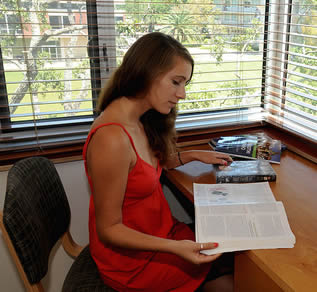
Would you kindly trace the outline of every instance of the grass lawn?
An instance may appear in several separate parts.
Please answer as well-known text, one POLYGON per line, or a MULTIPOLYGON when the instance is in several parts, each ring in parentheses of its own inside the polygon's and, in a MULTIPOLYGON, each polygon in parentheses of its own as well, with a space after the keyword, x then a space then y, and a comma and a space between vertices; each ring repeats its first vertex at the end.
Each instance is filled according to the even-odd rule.
MULTIPOLYGON (((215 64, 196 64, 194 72, 195 74, 191 84, 188 91, 199 90, 214 89, 219 88, 225 83, 220 81, 237 79, 236 72, 236 63, 224 63, 218 66, 215 64)), ((42 117, 44 118, 66 117, 63 113, 59 114, 54 112, 63 111, 64 109, 63 104, 58 101, 62 101, 62 97, 59 97, 57 93, 47 93, 44 95, 38 94, 39 102, 57 102, 40 106, 40 113, 47 113, 42 117)), ((239 73, 242 79, 253 78, 259 78, 255 80, 243 81, 250 86, 261 86, 262 62, 258 61, 249 63, 243 62, 240 63, 240 70, 257 70, 255 71, 244 71, 239 73)), ((30 95, 26 94, 14 114, 13 121, 24 120, 32 120, 32 109, 31 105, 26 105, 31 103, 30 95), (30 117, 19 117, 19 115, 24 115, 29 113, 30 117)), ((86 109, 88 112, 78 113, 75 115, 86 115, 91 113, 92 106, 91 97, 91 92, 89 91, 87 99, 89 100, 80 104, 80 109, 86 109)), ((23 74, 18 72, 8 72, 6 75, 6 82, 20 82, 23 78, 23 74)), ((8 93, 14 93, 20 84, 8 84, 7 89, 8 93)), ((73 90, 80 89, 82 85, 82 81, 72 81, 71 85, 73 90)), ((74 91, 71 98, 76 99, 81 91, 74 91)), ((63 77, 64 71, 58 70, 57 72, 61 75, 61 80, 63 77)), ((38 91, 49 90, 55 90, 48 87, 38 91)), ((199 63, 199 60, 194 60, 198 63, 199 63)))
MULTIPOLYGON (((55 103, 51 103, 39 106, 41 113, 49 113, 44 115, 43 114, 43 118, 48 118, 65 117, 65 114, 58 114, 53 112, 55 112, 64 110, 63 104, 58 101, 62 101, 62 99, 59 99, 58 93, 47 93, 44 95, 38 94, 39 102, 57 102, 55 103)), ((31 101, 30 94, 26 94, 22 100, 20 104, 21 104, 16 110, 12 119, 14 121, 29 120, 33 120, 32 113, 32 106, 30 105, 31 101), (28 114, 31 116, 25 117, 19 117, 19 115, 24 115, 28 114)), ((19 85, 18 83, 14 84, 7 84, 10 82, 18 82, 22 81, 23 77, 23 73, 15 72, 8 72, 5 74, 7 86, 7 92, 11 94, 15 92, 19 85)), ((82 113, 77 113, 76 116, 81 115, 86 115, 92 113, 91 91, 88 91, 87 101, 81 102, 80 109, 84 109, 88 110, 82 113)), ((77 90, 81 88, 82 81, 72 81, 72 89, 77 90)), ((72 99, 76 99, 81 91, 73 91, 72 94, 72 99)), ((63 77, 64 71, 58 70, 58 71, 63 77)), ((56 91, 53 89, 47 88, 48 91, 56 91)), ((44 91, 42 89, 38 91, 44 91)), ((9 95, 9 98, 13 95, 9 95)))
POLYGON ((194 88, 198 87, 219 88, 224 82, 220 81, 233 80, 237 79, 237 74, 239 74, 241 80, 252 78, 259 78, 256 80, 246 80, 245 82, 249 84, 249 86, 256 85, 261 85, 262 69, 262 61, 256 62, 241 62, 239 67, 234 63, 224 63, 220 65, 212 64, 208 65, 208 64, 199 65, 195 66, 195 77, 193 80, 194 84, 196 80, 200 82, 200 84, 194 86, 194 88), (206 82, 205 84, 201 84, 201 82, 206 82), (206 74, 205 72, 211 72, 206 74), (201 72, 202 74, 198 74, 201 72))

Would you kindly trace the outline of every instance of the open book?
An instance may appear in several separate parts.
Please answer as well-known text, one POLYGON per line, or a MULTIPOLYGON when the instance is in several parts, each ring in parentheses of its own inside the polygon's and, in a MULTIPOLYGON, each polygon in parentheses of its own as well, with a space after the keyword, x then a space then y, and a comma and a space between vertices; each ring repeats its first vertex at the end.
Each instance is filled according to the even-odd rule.
POLYGON ((194 183, 194 195, 196 234, 196 241, 201 243, 208 242, 219 242, 219 247, 215 249, 204 251, 207 254, 212 254, 242 250, 259 249, 284 248, 290 248, 294 247, 295 241, 295 237, 290 228, 284 207, 281 202, 276 201, 267 181, 258 183, 238 184, 198 184, 194 183))

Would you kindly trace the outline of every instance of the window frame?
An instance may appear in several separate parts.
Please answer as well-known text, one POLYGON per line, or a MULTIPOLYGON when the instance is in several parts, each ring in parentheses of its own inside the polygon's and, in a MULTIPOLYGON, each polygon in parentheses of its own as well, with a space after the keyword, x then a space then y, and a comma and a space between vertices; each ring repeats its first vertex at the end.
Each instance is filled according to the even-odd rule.
MULTIPOLYGON (((36 126, 31 122, 12 122, 9 118, 1 121, 1 123, 5 123, 6 127, 1 133, 21 133, 24 131, 34 131, 36 127, 38 132, 50 130, 62 133, 63 131, 70 132, 77 127, 82 129, 78 132, 79 140, 74 139, 76 135, 75 133, 73 137, 65 135, 69 138, 64 145, 72 145, 72 140, 75 146, 84 142, 83 133, 88 133, 90 126, 97 114, 94 110, 92 115, 74 117, 56 118, 44 119, 38 122, 36 126), (30 125, 22 129, 21 124, 28 124, 30 125), (72 121, 71 125, 65 121, 72 121)), ((92 85, 91 89, 92 95, 92 108, 96 109, 96 101, 102 86, 102 80, 107 76, 109 76, 109 72, 101 72, 100 68, 102 67, 100 60, 102 56, 102 42, 99 37, 100 33, 98 29, 98 15, 97 13, 98 5, 96 1, 86 1, 87 13, 88 31, 89 39, 88 43, 89 47, 90 67, 92 85), (88 15, 92 16, 88 19, 88 15)), ((232 120, 227 121, 219 119, 222 116, 233 114, 237 112, 236 108, 231 110, 222 110, 214 112, 205 112, 190 114, 182 114, 177 118, 176 125, 177 132, 184 132, 191 130, 202 129, 212 127, 229 127, 235 125, 232 120), (216 124, 215 120, 219 121, 216 124)), ((268 22, 270 10, 270 0, 265 0, 265 7, 264 33, 263 38, 264 43, 263 52, 262 74, 261 89, 261 107, 264 111, 264 98, 267 72, 265 68, 267 63, 268 35, 269 33, 268 26, 268 22)), ((0 109, 1 114, 9 114, 9 107, 7 90, 5 85, 0 86, 1 97, 0 101, 2 105, 0 109)), ((264 120, 263 116, 259 115, 259 118, 249 121, 245 118, 238 121, 242 127, 263 124, 264 120)), ((0 49, 0 73, 0 83, 5 84, 5 76, 3 67, 1 46, 0 49)), ((288 37, 290 37, 290 23, 288 29, 288 37)), ((292 0, 289 0, 291 9, 292 0)), ((35 147, 30 148, 26 147, 27 151, 35 147)), ((284 51, 284 54, 288 55, 287 51, 284 51)), ((61 146, 54 146, 54 142, 52 148, 61 146)), ((50 14, 48 9, 48 17, 50 14)), ((289 15, 289 21, 291 16, 289 15)))
MULTIPOLYGON (((86 1, 87 14, 88 32, 89 37, 88 42, 88 52, 90 60, 92 103, 92 109, 96 109, 96 103, 102 84, 101 80, 109 77, 109 74, 102 72, 100 65, 100 58, 103 56, 101 50, 101 45, 99 41, 100 27, 98 30, 98 24, 101 20, 98 21, 98 15, 97 11, 98 2, 94 1, 86 1)), ((81 125, 86 124, 90 124, 97 115, 95 111, 93 115, 82 116, 78 117, 53 118, 45 119, 38 121, 36 126, 32 125, 32 121, 21 121, 12 122, 9 117, 7 123, 11 126, 7 129, 3 130, 4 133, 15 132, 26 130, 31 130, 35 128, 39 131, 42 129, 44 130, 51 128, 61 129, 63 127, 68 128, 67 121, 72 121, 81 125), (21 125, 25 125, 26 126, 22 129, 21 125), (86 122, 81 120, 86 119, 86 122), (65 120, 65 125, 63 126, 65 120)), ((191 114, 193 120, 192 124, 192 128, 200 128, 206 126, 206 123, 198 123, 202 116, 204 117, 209 113, 211 122, 213 120, 214 112, 210 111, 211 112, 206 111, 206 112, 191 114)), ((47 12, 47 17, 54 16, 49 8, 47 12)), ((265 71, 262 70, 262 80, 265 79, 265 71)), ((6 104, 9 109, 8 98, 8 94, 6 97, 6 104)), ((189 115, 185 113, 178 116, 181 117, 186 117, 189 115)), ((231 110, 227 110, 228 113, 237 111, 233 109, 231 110)), ((176 124, 176 128, 178 128, 180 123, 177 120, 176 124)), ((216 114, 220 112, 224 112, 221 110, 216 112, 216 114)), ((62 22, 60 25, 63 26, 62 22)), ((263 88, 262 86, 261 93, 263 88)), ((6 112, 8 112, 7 108, 6 112)))
MULTIPOLYGON (((2 49, 0 44, 0 72, 3 72, 3 74, 0 73, 0 103, 1 105, 0 110, 0 114, 2 115, 9 116, 9 104, 7 90, 6 81, 4 72, 4 68, 2 54, 2 49)), ((4 124, 6 128, 7 127, 10 127, 11 122, 9 118, 5 118, 7 119, 2 119, 0 120, 0 124, 4 124)), ((2 129, 2 127, 0 127, 0 131, 1 135, 5 130, 2 129)))
MULTIPOLYGON (((96 116, 95 110, 93 115, 85 115, 74 117, 52 118, 44 119, 37 121, 35 126, 33 120, 21 121, 11 121, 11 118, 1 119, 0 122, 5 121, 5 129, 0 129, 1 133, 15 133, 27 131, 44 131, 48 129, 52 129, 57 131, 61 131, 63 127, 66 131, 73 128, 73 127, 69 125, 75 124, 79 126, 90 125, 96 116)), ((90 58, 90 70, 92 86, 91 88, 93 104, 92 105, 92 109, 94 109, 96 105, 96 98, 97 98, 101 87, 100 72, 101 71, 95 68, 100 68, 99 55, 98 49, 88 47, 91 56, 95 56, 97 58, 90 58)), ((88 26, 89 35, 94 35, 94 40, 88 45, 95 46, 98 44, 98 35, 97 10, 96 1, 85 1, 87 10, 87 22, 92 21, 88 26), (88 15, 93 15, 88 19, 88 15)), ((8 94, 6 85, 1 85, 2 84, 6 84, 5 79, 5 73, 3 64, 2 51, 0 46, 0 91, 0 103, 1 105, 0 110, 1 114, 10 115, 8 94)), ((47 11, 47 17, 57 15, 51 15, 50 8, 47 11)), ((65 14, 59 14, 62 18, 65 14)), ((61 26, 65 27, 62 23, 61 26)))

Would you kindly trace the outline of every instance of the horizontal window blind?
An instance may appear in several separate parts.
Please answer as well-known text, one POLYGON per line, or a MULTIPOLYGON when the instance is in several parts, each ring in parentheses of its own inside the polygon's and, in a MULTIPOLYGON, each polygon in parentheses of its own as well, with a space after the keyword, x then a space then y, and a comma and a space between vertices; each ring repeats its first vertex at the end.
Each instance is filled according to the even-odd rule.
POLYGON ((177 0, 173 1, 159 0, 88 0, 50 1, 40 0, 3 0, 0 4, 0 120, 1 126, 0 153, 36 148, 40 149, 83 142, 95 115, 96 101, 101 88, 120 63, 125 52, 140 36, 153 31, 160 31, 171 35, 183 43, 195 58, 195 69, 192 82, 187 86, 187 98, 179 103, 178 130, 216 125, 251 123, 262 120, 265 114, 268 121, 286 127, 289 120, 312 132, 316 126, 315 96, 316 80, 316 36, 315 7, 312 0, 301 0, 295 4, 278 1, 250 0, 177 0))
POLYGON ((265 6, 264 1, 208 1, 204 0, 178 1, 125 1, 119 0, 89 1, 71 0, 67 1, 21 0, 5 0, 0 3, 1 53, 1 125, 1 144, 0 151, 22 150, 26 148, 40 148, 81 142, 85 139, 90 125, 95 115, 94 110, 99 91, 110 75, 120 63, 125 52, 136 39, 149 32, 159 31, 172 35, 187 47, 195 59, 195 73, 192 81, 187 89, 187 99, 179 103, 178 129, 193 127, 193 120, 204 126, 208 123, 226 124, 259 120, 262 111, 261 104, 263 76, 263 57, 265 6), (204 113, 203 117, 198 118, 196 113, 204 113))
POLYGON ((160 31, 172 35, 186 46, 195 60, 195 68, 193 78, 186 90, 187 98, 179 102, 178 110, 179 114, 177 124, 178 130, 193 128, 196 121, 198 127, 206 127, 206 124, 216 124, 245 123, 261 119, 262 106, 261 106, 263 69, 264 40, 265 2, 261 0, 252 2, 246 1, 219 1, 190 0, 186 1, 115 1, 115 11, 122 11, 121 15, 117 14, 116 31, 120 33, 116 37, 117 49, 117 59, 119 63, 125 51, 140 35, 152 31, 160 31))
POLYGON ((269 122, 301 135, 315 142, 317 141, 317 49, 317 2, 313 0, 299 0, 279 1, 275 0, 270 3, 272 12, 269 16, 268 39, 268 60, 265 99, 265 108, 267 111, 267 119, 269 122))
POLYGON ((1 81, 0 104, 0 120, 1 128, 0 153, 60 146, 69 145, 83 141, 87 134, 88 128, 94 117, 94 104, 101 86, 101 81, 99 71, 100 66, 98 48, 98 37, 96 11, 96 3, 83 1, 3 0, 0 4, 0 46, 1 50, 0 71, 1 81))

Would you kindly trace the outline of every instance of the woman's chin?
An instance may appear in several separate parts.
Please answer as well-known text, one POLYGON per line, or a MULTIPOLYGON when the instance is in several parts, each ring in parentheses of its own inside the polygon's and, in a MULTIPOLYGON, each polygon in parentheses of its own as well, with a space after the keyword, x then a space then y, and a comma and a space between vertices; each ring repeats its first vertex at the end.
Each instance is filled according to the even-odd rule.
POLYGON ((157 109, 158 112, 164 115, 168 115, 172 110, 174 108, 169 107, 164 109, 163 108, 159 109, 157 109))

